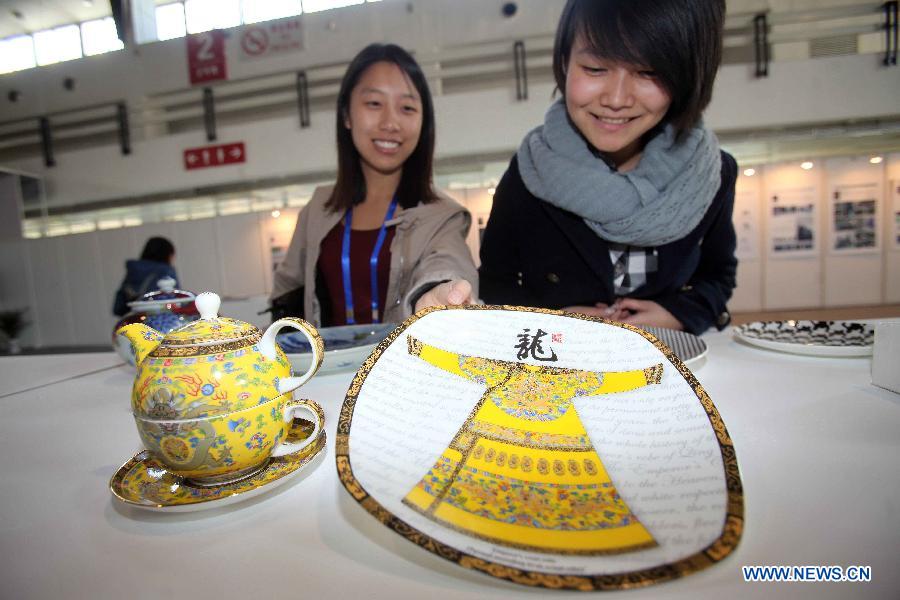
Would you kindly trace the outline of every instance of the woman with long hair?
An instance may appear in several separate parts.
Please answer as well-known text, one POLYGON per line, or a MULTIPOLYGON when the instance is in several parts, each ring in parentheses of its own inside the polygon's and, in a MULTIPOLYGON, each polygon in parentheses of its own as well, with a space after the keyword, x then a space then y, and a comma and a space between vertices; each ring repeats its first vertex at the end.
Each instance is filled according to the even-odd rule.
POLYGON ((337 101, 337 138, 338 168, 336 184, 317 188, 308 205, 302 209, 285 259, 277 268, 271 298, 275 309, 302 286, 303 318, 319 326, 401 321, 413 312, 432 305, 465 304, 477 296, 477 272, 465 241, 472 218, 466 209, 433 189, 432 168, 435 138, 435 119, 430 91, 420 67, 406 51, 393 44, 371 44, 352 60, 343 78, 337 101))
POLYGON ((481 292, 485 302, 537 306, 590 314, 635 325, 665 327, 699 333, 714 325, 722 329, 731 320, 725 306, 736 284, 735 234, 732 217, 737 166, 700 119, 709 102, 722 51, 724 0, 567 0, 554 41, 553 70, 561 98, 548 109, 544 124, 527 135, 497 189, 481 249, 481 292))

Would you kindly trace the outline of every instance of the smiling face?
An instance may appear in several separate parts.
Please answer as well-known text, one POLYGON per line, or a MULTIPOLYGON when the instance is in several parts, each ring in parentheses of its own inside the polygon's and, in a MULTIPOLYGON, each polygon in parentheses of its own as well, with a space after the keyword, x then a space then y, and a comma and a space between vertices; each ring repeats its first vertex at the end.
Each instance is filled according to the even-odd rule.
POLYGON ((664 119, 671 103, 670 95, 652 72, 641 66, 618 62, 595 56, 582 39, 578 38, 573 46, 566 71, 565 99, 568 114, 575 125, 592 146, 611 160, 621 172, 635 167, 639 161, 644 144, 643 136, 664 119))
POLYGON ((419 141, 422 127, 422 102, 414 85, 401 69, 393 63, 382 61, 372 65, 361 75, 350 96, 349 113, 344 116, 344 126, 350 130, 353 143, 359 154, 364 173, 373 172, 383 175, 394 175, 402 171, 403 164, 415 149, 419 141))

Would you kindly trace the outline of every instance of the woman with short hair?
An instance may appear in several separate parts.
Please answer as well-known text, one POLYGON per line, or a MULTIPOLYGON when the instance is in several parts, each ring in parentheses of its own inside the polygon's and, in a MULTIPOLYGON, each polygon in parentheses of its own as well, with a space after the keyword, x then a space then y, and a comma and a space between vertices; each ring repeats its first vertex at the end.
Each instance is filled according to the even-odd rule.
POLYGON ((640 326, 659 326, 699 333, 714 325, 722 329, 730 320, 726 305, 736 284, 735 235, 732 218, 737 165, 731 156, 720 150, 716 138, 701 122, 721 59, 724 0, 569 0, 564 7, 554 45, 553 70, 561 98, 548 109, 544 123, 526 136, 497 189, 481 248, 481 290, 484 301, 494 304, 515 304, 569 310, 640 326))

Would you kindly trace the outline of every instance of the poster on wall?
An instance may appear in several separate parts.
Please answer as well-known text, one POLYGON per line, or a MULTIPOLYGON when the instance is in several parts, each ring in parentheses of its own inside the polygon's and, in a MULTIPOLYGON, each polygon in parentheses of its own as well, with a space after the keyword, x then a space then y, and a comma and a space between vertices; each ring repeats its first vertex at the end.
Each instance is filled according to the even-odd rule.
POLYGON ((877 251, 879 247, 878 230, 878 186, 875 182, 874 183, 835 186, 832 192, 831 219, 831 252, 838 254, 856 254, 877 251))
POLYGON ((813 256, 818 252, 818 241, 816 203, 814 189, 810 187, 777 191, 770 196, 769 252, 774 257, 790 257, 813 256))
POLYGON ((759 243, 760 235, 759 226, 760 220, 758 194, 756 190, 738 190, 735 195, 735 204, 733 216, 737 244, 736 249, 736 256, 742 260, 751 260, 759 258, 759 243))

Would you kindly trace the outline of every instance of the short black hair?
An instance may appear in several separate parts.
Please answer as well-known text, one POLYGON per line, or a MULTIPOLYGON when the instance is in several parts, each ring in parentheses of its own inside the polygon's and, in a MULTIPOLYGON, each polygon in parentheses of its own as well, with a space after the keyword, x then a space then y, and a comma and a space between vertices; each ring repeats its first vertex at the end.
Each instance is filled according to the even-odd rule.
POLYGON ((175 247, 169 240, 163 237, 151 237, 146 243, 141 254, 140 259, 169 264, 171 263, 171 259, 175 252, 175 247))
POLYGON ((564 95, 567 69, 574 42, 580 35, 596 56, 625 63, 644 66, 656 73, 660 83, 671 96, 671 104, 663 122, 672 124, 679 136, 694 127, 711 99, 714 80, 721 61, 725 0, 568 0, 563 10, 557 30, 553 54, 553 70, 558 89, 564 95))
POLYGON ((350 63, 343 77, 337 100, 336 128, 338 159, 338 169, 335 187, 326 206, 337 213, 365 200, 366 186, 361 164, 361 157, 353 142, 351 131, 345 125, 345 119, 349 115, 352 92, 365 71, 375 63, 386 62, 396 65, 409 79, 419 95, 422 108, 422 125, 417 146, 404 163, 401 180, 397 190, 398 203, 404 208, 412 208, 421 202, 428 203, 438 199, 433 189, 433 161, 436 125, 432 97, 425 77, 419 65, 407 51, 397 45, 373 43, 361 50, 350 63))

